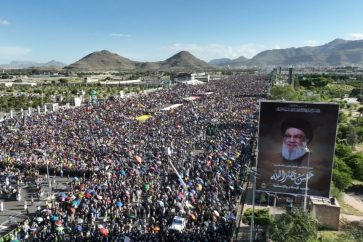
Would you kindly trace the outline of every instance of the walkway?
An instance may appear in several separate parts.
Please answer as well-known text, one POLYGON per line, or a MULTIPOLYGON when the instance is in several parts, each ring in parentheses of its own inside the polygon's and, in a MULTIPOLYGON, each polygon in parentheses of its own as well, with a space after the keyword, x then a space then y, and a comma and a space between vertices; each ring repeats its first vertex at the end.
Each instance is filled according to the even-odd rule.
MULTIPOLYGON (((35 184, 21 184, 21 201, 11 200, 1 200, 4 205, 4 211, 0 213, 0 237, 6 234, 13 229, 30 215, 31 216, 36 211, 38 206, 43 208, 46 203, 47 196, 49 193, 48 185, 46 179, 44 179, 43 185, 45 189, 45 194, 42 199, 38 200, 35 188, 35 184), (27 213, 24 208, 25 200, 27 201, 27 206, 29 211, 29 215, 27 213), (33 197, 33 206, 31 203, 31 197, 33 197)), ((55 193, 59 191, 63 191, 66 190, 66 186, 67 178, 55 177, 56 185, 55 193)), ((53 177, 50 178, 53 179, 53 177)))
MULTIPOLYGON (((344 193, 343 198, 344 202, 355 209, 363 213, 363 202, 362 198, 350 194, 344 193)), ((350 222, 355 221, 359 221, 363 220, 363 216, 354 215, 344 214, 342 212, 341 217, 342 218, 343 218, 350 222)))

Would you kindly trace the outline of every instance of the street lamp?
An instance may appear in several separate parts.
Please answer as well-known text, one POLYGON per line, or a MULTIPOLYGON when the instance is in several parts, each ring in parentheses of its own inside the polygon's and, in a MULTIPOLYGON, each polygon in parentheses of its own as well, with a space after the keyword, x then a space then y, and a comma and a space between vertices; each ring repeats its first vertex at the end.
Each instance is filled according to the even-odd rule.
POLYGON ((166 154, 168 158, 168 162, 179 179, 185 191, 186 190, 188 189, 188 187, 182 178, 178 171, 173 164, 170 158, 172 152, 171 151, 170 147, 167 147, 166 150, 166 154))
POLYGON ((41 153, 43 154, 43 159, 45 160, 46 164, 47 179, 49 190, 50 188, 50 193, 48 194, 52 195, 52 188, 51 181, 49 175, 49 163, 48 154, 45 152, 41 153))
POLYGON ((169 164, 172 168, 174 172, 177 176, 183 188, 183 198, 182 203, 183 211, 185 211, 184 208, 186 204, 188 187, 186 183, 184 181, 180 174, 174 165, 171 160, 171 155, 172 151, 170 147, 167 147, 165 151, 168 158, 168 160, 167 158, 169 164))
POLYGON ((309 177, 310 161, 310 156, 311 152, 309 148, 307 147, 305 147, 305 150, 308 154, 308 161, 306 175, 305 189, 304 202, 304 212, 306 211, 307 207, 307 199, 308 183, 309 177))

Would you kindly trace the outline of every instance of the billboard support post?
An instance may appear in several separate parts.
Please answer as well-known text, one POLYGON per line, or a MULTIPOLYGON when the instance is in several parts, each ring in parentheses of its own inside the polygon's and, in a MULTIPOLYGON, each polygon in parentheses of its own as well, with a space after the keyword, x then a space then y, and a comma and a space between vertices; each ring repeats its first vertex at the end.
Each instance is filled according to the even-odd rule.
POLYGON ((276 197, 278 195, 274 194, 274 206, 273 206, 275 210, 276 206, 276 202, 277 204, 276 197))
POLYGON ((249 173, 249 174, 253 176, 253 186, 252 203, 252 210, 251 225, 250 238, 250 242, 254 241, 254 230, 255 210, 255 202, 256 184, 257 168, 258 156, 258 152, 256 149, 255 153, 256 152, 255 166, 254 170, 251 169, 249 173))
POLYGON ((305 150, 308 154, 308 161, 307 166, 306 179, 305 186, 304 203, 304 211, 305 213, 307 208, 307 204, 308 184, 309 177, 310 161, 310 156, 311 152, 309 148, 307 147, 306 146, 305 150))
POLYGON ((253 175, 253 179, 254 179, 253 183, 253 187, 252 202, 252 211, 251 224, 250 229, 251 227, 250 236, 250 242, 254 241, 253 240, 254 234, 254 224, 255 208, 255 200, 256 184, 256 175, 253 175))

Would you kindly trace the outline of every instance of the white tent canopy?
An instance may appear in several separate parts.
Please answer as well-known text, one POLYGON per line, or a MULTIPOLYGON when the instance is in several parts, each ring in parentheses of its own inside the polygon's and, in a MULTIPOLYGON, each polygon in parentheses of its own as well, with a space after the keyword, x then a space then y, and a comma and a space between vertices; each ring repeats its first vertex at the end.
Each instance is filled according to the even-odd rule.
POLYGON ((174 104, 172 105, 171 105, 161 109, 160 110, 166 111, 177 108, 178 107, 184 105, 182 104, 174 104))

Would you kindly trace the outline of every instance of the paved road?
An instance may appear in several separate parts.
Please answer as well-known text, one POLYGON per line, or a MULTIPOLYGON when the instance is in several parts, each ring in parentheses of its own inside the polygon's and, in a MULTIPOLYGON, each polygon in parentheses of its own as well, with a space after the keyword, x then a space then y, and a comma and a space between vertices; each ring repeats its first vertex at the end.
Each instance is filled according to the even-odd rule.
POLYGON ((344 193, 343 198, 345 202, 345 203, 349 204, 349 205, 363 213, 363 202, 362 198, 358 196, 353 196, 355 195, 351 194, 344 193))
MULTIPOLYGON (((12 200, 0 199, 3 203, 4 211, 0 213, 0 237, 7 234, 18 226, 18 224, 26 220, 28 216, 33 216, 39 206, 41 207, 41 209, 45 208, 47 199, 49 199, 50 192, 49 185, 47 178, 43 174, 42 179, 43 177, 44 196, 40 199, 37 198, 37 192, 35 183, 31 184, 21 184, 21 201, 12 200), (24 206, 26 201, 29 213, 28 215, 24 206), (33 197, 33 205, 31 201, 33 197)), ((67 183, 72 180, 72 178, 56 176, 52 176, 52 173, 49 180, 53 181, 54 179, 56 186, 52 185, 56 198, 56 194, 61 191, 63 192, 67 192, 67 183)), ((196 149, 197 150, 193 150, 191 155, 194 156, 204 151, 196 149)))
MULTIPOLYGON (((49 186, 46 178, 43 175, 43 186, 45 189, 44 195, 41 199, 37 199, 36 184, 21 184, 21 201, 16 201, 15 199, 9 200, 5 199, 1 200, 3 204, 4 211, 0 212, 0 237, 6 234, 17 226, 21 222, 25 220, 28 216, 32 216, 39 207, 43 208, 45 206, 47 197, 49 196, 49 186), (25 209, 25 202, 26 200, 29 215, 25 209), (33 205, 31 201, 33 197, 33 205)), ((66 186, 68 178, 63 177, 51 177, 50 180, 55 181, 54 192, 65 191, 67 187, 66 186)))
MULTIPOLYGON (((350 194, 344 193, 343 198, 344 202, 355 209, 363 213, 363 201, 360 196, 355 196, 352 194, 350 194)), ((363 216, 355 215, 343 214, 342 212, 341 217, 342 218, 343 218, 350 222, 355 221, 361 221, 363 220, 363 216)))

